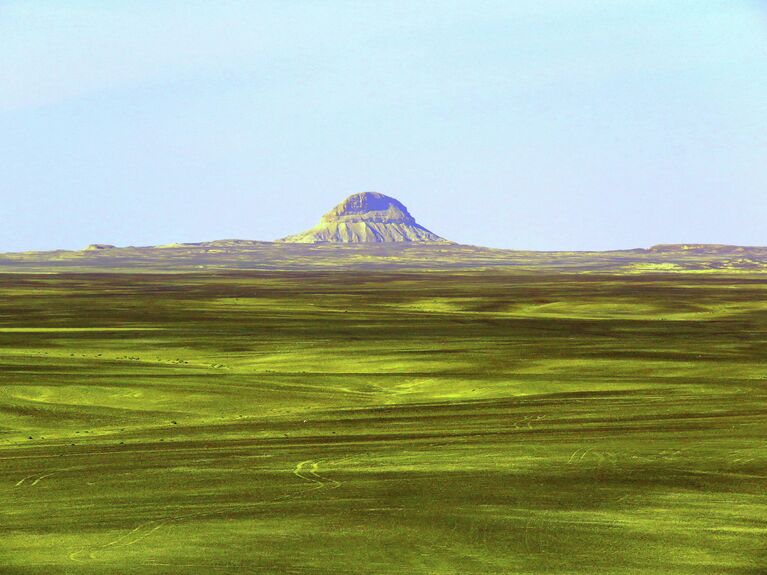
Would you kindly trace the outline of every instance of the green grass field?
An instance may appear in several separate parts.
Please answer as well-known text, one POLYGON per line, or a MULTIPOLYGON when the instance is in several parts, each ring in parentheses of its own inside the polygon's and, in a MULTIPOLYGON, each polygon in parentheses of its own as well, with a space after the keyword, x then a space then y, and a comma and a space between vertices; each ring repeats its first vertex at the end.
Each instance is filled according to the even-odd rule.
POLYGON ((232 272, 189 274, 8 274, 0 276, 0 574, 534 574, 767 574, 767 277, 754 275, 593 275, 497 272, 232 272))

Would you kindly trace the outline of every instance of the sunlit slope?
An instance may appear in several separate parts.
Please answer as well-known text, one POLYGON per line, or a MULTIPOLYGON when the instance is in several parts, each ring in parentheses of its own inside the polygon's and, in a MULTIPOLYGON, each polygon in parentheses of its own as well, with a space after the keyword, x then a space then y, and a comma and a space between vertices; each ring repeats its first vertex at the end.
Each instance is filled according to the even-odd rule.
POLYGON ((688 275, 630 276, 446 272, 392 273, 244 272, 213 274, 0 275, 0 574, 291 573, 575 573, 636 574, 759 573, 767 560, 764 539, 767 528, 767 347, 767 281, 756 276, 688 275))
POLYGON ((284 238, 280 241, 292 243, 340 243, 345 244, 366 243, 451 243, 418 224, 403 204, 394 198, 375 192, 364 192, 351 195, 328 212, 324 214, 317 225, 306 231, 284 238))

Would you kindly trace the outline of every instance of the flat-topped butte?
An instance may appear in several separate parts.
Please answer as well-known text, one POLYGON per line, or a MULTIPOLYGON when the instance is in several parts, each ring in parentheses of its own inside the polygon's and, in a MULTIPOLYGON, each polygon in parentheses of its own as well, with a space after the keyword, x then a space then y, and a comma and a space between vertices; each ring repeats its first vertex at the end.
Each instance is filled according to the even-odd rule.
POLYGON ((316 226, 304 232, 286 237, 279 241, 290 243, 389 243, 406 242, 429 243, 451 243, 417 223, 404 205, 394 198, 375 192, 365 192, 352 195, 324 215, 316 226))

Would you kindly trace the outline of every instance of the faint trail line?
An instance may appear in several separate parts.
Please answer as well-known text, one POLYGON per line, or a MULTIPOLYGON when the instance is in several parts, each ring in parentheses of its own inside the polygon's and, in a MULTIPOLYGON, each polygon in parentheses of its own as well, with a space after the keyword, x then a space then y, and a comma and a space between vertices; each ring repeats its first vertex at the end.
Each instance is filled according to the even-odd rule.
POLYGON ((746 463, 754 461, 754 458, 737 458, 733 460, 733 463, 738 463, 738 462, 742 463, 746 463))
POLYGON ((37 485, 41 480, 61 472, 68 471, 75 468, 66 468, 62 469, 55 470, 49 473, 42 472, 38 472, 25 477, 20 480, 16 482, 15 487, 19 487, 27 481, 31 479, 35 478, 33 482, 29 485, 32 486, 37 485))
POLYGON ((579 460, 580 461, 578 462, 583 461, 584 457, 594 448, 592 446, 584 451, 579 460))
POLYGON ((569 459, 567 463, 571 465, 574 459, 581 450, 582 449, 584 448, 580 447, 573 452, 569 459))
POLYGON ((313 463, 309 472, 312 476, 322 481, 324 486, 328 486, 329 489, 335 489, 341 486, 341 482, 330 478, 325 477, 317 473, 321 460, 313 463))
MULTIPOLYGON (((91 550, 88 554, 90 559, 93 559, 93 550, 100 548, 104 548, 112 545, 123 538, 127 537, 132 534, 139 530, 144 524, 142 524, 127 533, 108 543, 100 546, 95 546, 90 548, 91 550)), ((90 547, 82 547, 78 550, 71 552, 68 556, 69 559, 76 562, 82 563, 86 562, 78 558, 79 555, 86 552, 90 547)))
POLYGON ((59 472, 57 471, 50 473, 41 476, 34 480, 31 485, 33 486, 40 482, 43 479, 51 476, 59 472))
MULTIPOLYGON (((127 547, 136 543, 144 539, 161 528, 162 527, 169 522, 173 520, 173 518, 166 519, 160 520, 158 524, 148 531, 139 535, 138 537, 127 542, 113 546, 118 548, 127 547)), ((98 548, 90 553, 90 557, 95 560, 96 558, 96 553, 102 550, 104 548, 98 548)))
POLYGON ((294 470, 293 469, 293 474, 303 480, 311 482, 317 484, 317 488, 316 486, 315 489, 324 487, 324 482, 318 478, 311 475, 311 471, 304 471, 304 466, 308 464, 316 465, 318 463, 313 460, 306 460, 297 464, 294 470))
POLYGON ((20 486, 27 480, 37 476, 38 474, 39 473, 34 473, 36 474, 33 474, 23 478, 16 483, 15 485, 16 487, 20 486))
POLYGON ((525 416, 523 419, 523 421, 526 425, 527 429, 532 429, 531 421, 533 416, 525 416))
MULTIPOLYGON (((166 525, 198 517, 210 517, 224 513, 229 510, 218 509, 211 511, 202 511, 184 514, 172 515, 159 519, 151 520, 140 524, 129 531, 104 544, 84 547, 68 554, 69 560, 79 563, 86 563, 82 557, 86 553, 89 560, 98 562, 102 565, 106 563, 99 560, 98 554, 109 549, 117 549, 130 546, 144 540, 166 525)), ((294 499, 302 496, 310 492, 322 489, 335 489, 341 486, 342 482, 318 474, 319 465, 323 460, 310 460, 300 461, 291 472, 296 476, 315 485, 306 490, 297 494, 282 495, 268 500, 254 502, 240 507, 255 507, 278 503, 287 499, 294 499)), ((146 562, 141 565, 160 565, 160 563, 152 562, 146 562)), ((58 471, 39 477, 36 481, 58 472, 58 471)), ((25 480, 39 475, 35 474, 21 480, 19 484, 25 480)))
POLYGON ((534 430, 532 423, 538 423, 545 419, 547 415, 526 415, 520 419, 510 422, 514 430, 518 430, 522 429, 521 426, 528 430, 534 430))
POLYGON ((294 475, 306 481, 312 482, 316 485, 306 492, 323 489, 337 489, 341 484, 341 482, 318 474, 319 464, 325 460, 306 460, 297 464, 293 472, 294 475), (309 469, 304 468, 306 465, 310 465, 309 469))
POLYGON ((129 538, 129 536, 135 533, 144 527, 145 527, 154 523, 165 521, 164 519, 159 520, 152 520, 141 524, 132 530, 105 544, 97 547, 101 549, 113 546, 121 546, 120 543, 123 540, 129 538))
POLYGON ((84 547, 83 549, 77 550, 69 553, 68 555, 68 559, 74 562, 81 563, 85 563, 85 562, 77 558, 78 555, 85 550, 84 547))
POLYGON ((119 548, 131 545, 143 539, 160 528, 172 518, 164 518, 148 521, 140 524, 133 529, 104 544, 82 548, 69 554, 68 558, 73 561, 81 563, 85 562, 78 558, 78 556, 87 552, 87 555, 90 560, 97 560, 97 553, 111 547, 119 548), (124 543, 123 542, 142 529, 156 523, 159 524, 145 533, 143 533, 131 541, 124 543))

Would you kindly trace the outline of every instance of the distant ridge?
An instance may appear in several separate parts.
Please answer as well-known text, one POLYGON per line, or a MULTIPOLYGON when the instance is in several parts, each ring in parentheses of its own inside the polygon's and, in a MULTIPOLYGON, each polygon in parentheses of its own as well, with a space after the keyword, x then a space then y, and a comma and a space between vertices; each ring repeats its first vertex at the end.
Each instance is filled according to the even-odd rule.
POLYGON ((394 198, 375 192, 364 192, 352 195, 321 217, 319 224, 304 232, 286 237, 278 241, 290 243, 396 243, 407 242, 447 244, 451 243, 418 224, 403 204, 394 198))
POLYGON ((641 274, 648 273, 730 273, 767 274, 767 247, 755 247, 696 244, 659 245, 644 249, 640 248, 608 251, 537 251, 494 249, 437 241, 339 242, 322 241, 307 243, 275 242, 229 239, 203 242, 167 244, 163 246, 123 247, 0 254, 0 273, 31 271, 35 272, 146 271, 158 272, 181 271, 268 270, 322 271, 359 269, 372 270, 426 270, 503 268, 517 270, 553 272, 641 274))
POLYGON ((767 248, 758 246, 743 246, 724 244, 704 244, 692 243, 690 244, 660 244, 650 247, 648 251, 656 253, 673 253, 678 252, 696 254, 723 254, 736 255, 758 253, 763 253, 767 248))

